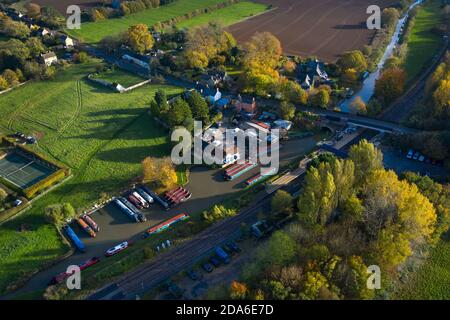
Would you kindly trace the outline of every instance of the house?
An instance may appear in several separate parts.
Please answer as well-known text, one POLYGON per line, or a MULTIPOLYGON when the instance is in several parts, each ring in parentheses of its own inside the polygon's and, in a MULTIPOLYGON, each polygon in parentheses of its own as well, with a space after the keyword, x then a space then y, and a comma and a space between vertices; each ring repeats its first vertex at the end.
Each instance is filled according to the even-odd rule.
POLYGON ((257 109, 256 101, 254 97, 251 102, 243 101, 241 95, 238 95, 238 100, 235 104, 235 108, 237 112, 241 113, 250 118, 252 118, 256 115, 257 109))
POLYGON ((297 69, 298 78, 302 88, 308 90, 315 86, 316 83, 322 83, 330 81, 327 73, 326 73, 323 62, 316 59, 312 59, 305 63, 298 66, 297 69))
POLYGON ((70 48, 74 46, 74 40, 71 38, 65 35, 64 34, 61 38, 61 40, 65 48, 70 48))
POLYGON ((39 36, 43 37, 49 35, 51 35, 51 32, 46 28, 39 28, 38 32, 37 32, 39 36))
POLYGON ((54 63, 56 63, 58 59, 57 58, 56 54, 52 51, 53 52, 44 53, 46 54, 41 54, 41 58, 43 62, 46 66, 50 66, 54 63))
POLYGON ((215 70, 211 70, 206 74, 202 74, 200 78, 200 83, 205 86, 208 87, 214 87, 218 86, 222 83, 226 82, 230 79, 226 72, 225 71, 215 70))

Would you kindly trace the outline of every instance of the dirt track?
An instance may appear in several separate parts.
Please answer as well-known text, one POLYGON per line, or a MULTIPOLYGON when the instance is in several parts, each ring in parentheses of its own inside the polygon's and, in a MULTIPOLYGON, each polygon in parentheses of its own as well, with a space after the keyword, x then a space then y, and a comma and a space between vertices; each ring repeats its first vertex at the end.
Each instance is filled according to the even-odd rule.
POLYGON ((396 0, 258 0, 261 2, 273 5, 273 10, 234 25, 229 28, 238 41, 246 41, 257 32, 269 31, 280 39, 285 54, 304 56, 316 56, 326 61, 334 61, 343 52, 354 49, 361 49, 365 44, 369 44, 375 32, 366 28, 366 20, 368 16, 365 11, 369 5, 376 4, 382 8, 394 4, 396 0))

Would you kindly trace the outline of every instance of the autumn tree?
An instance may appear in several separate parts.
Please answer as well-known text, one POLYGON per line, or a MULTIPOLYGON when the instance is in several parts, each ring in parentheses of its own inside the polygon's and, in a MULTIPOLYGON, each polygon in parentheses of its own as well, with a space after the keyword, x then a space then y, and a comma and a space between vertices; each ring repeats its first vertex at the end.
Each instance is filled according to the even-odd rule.
POLYGON ((353 162, 355 166, 355 179, 358 184, 362 184, 365 180, 367 176, 375 170, 383 168, 383 156, 382 152, 378 149, 371 143, 364 139, 360 141, 357 145, 352 145, 349 152, 349 157, 353 162))
POLYGON ((234 300, 242 300, 246 298, 248 294, 249 291, 245 283, 240 282, 236 281, 233 281, 230 286, 230 298, 234 300))
POLYGON ((209 24, 193 28, 189 30, 186 36, 186 48, 184 52, 184 57, 188 66, 189 67, 202 69, 207 67, 211 61, 219 56, 229 57, 233 48, 236 47, 236 41, 232 35, 229 32, 225 31, 221 25, 215 22, 210 22, 209 24))
POLYGON ((38 4, 31 2, 30 2, 25 5, 25 8, 29 17, 34 18, 34 19, 39 17, 41 12, 41 8, 38 4))
POLYGON ((156 186, 156 188, 160 188, 164 190, 170 189, 176 186, 178 180, 175 168, 170 158, 171 157, 160 158, 150 157, 146 157, 142 162, 143 172, 143 176, 142 181, 145 183, 150 183, 156 186))
POLYGON ((330 95, 329 91, 323 88, 320 88, 314 92, 309 95, 309 104, 312 106, 322 108, 327 108, 330 102, 330 95))
POLYGON ((349 109, 350 113, 354 114, 358 114, 363 115, 367 114, 367 107, 363 100, 362 100, 360 96, 357 96, 351 103, 349 109))
POLYGON ((399 68, 392 68, 384 71, 376 82, 375 89, 375 95, 385 103, 385 105, 388 105, 403 94, 404 90, 406 76, 404 71, 399 68))
POLYGON ((355 69, 357 73, 358 72, 362 72, 366 70, 367 70, 368 65, 366 59, 361 51, 357 50, 346 52, 339 58, 339 59, 337 63, 341 70, 355 69))
POLYGON ((265 32, 261 33, 257 33, 247 42, 243 46, 242 51, 241 62, 245 70, 243 76, 243 80, 247 88, 253 88, 257 92, 262 93, 266 92, 268 88, 278 81, 279 77, 279 74, 276 70, 281 58, 282 50, 281 44, 279 40, 269 32, 265 32))
POLYGON ((136 24, 138 25, 131 26, 128 30, 125 38, 132 49, 141 54, 149 50, 153 47, 154 41, 152 36, 148 29, 147 24, 136 24))
POLYGON ((443 115, 447 117, 450 117, 450 79, 446 79, 448 80, 442 80, 440 81, 438 86, 434 92, 433 95, 434 109, 434 113, 437 115, 443 115))

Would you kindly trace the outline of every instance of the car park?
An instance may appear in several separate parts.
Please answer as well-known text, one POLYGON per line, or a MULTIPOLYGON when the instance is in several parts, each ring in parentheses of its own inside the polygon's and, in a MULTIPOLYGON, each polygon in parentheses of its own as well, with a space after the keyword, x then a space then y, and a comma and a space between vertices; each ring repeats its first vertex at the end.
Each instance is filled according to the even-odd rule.
POLYGON ((205 271, 209 273, 213 271, 214 268, 213 267, 210 263, 204 263, 203 265, 202 263, 202 267, 205 271))

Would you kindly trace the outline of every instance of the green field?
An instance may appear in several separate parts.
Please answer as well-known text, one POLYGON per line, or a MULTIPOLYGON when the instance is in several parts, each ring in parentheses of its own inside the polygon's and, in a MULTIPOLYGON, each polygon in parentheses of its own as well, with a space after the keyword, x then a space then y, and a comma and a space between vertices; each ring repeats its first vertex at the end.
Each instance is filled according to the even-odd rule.
POLYGON ((247 1, 243 1, 228 7, 210 12, 179 23, 178 22, 177 27, 182 28, 190 28, 195 26, 202 25, 206 24, 211 21, 220 21, 224 26, 228 26, 246 19, 250 17, 261 13, 267 10, 268 6, 263 4, 252 2, 247 1))
POLYGON ((441 19, 440 0, 429 0, 421 6, 418 11, 415 20, 415 22, 408 40, 408 51, 404 65, 407 75, 407 81, 409 82, 415 79, 421 72, 426 65, 438 51, 442 43, 442 38, 431 31, 434 26, 440 23, 441 19))
POLYGON ((92 205, 99 197, 101 192, 114 192, 124 187, 133 178, 139 175, 141 170, 140 161, 148 155, 161 156, 169 152, 167 133, 159 128, 147 114, 147 107, 156 90, 161 88, 169 94, 179 93, 182 89, 160 85, 147 85, 125 94, 112 93, 109 89, 94 85, 84 79, 85 75, 94 71, 96 62, 83 65, 76 65, 58 74, 57 79, 47 82, 32 82, 0 97, 0 131, 6 132, 11 131, 34 132, 42 136, 35 148, 39 151, 61 161, 72 169, 73 177, 61 186, 34 202, 31 209, 19 217, 0 226, 0 295, 8 284, 51 262, 68 251, 55 228, 45 223, 42 212, 47 205, 56 203, 69 202, 77 209, 92 205))
POLYGON ((434 300, 439 299, 446 300, 450 300, 450 242, 448 238, 447 240, 441 240, 439 244, 432 250, 429 258, 421 268, 416 272, 412 276, 408 281, 405 286, 401 288, 398 298, 402 299, 427 300, 431 299, 434 300))
POLYGON ((124 87, 126 88, 139 83, 145 80, 145 79, 136 75, 118 68, 113 69, 115 70, 109 70, 100 74, 95 76, 94 78, 101 79, 107 81, 111 83, 118 83, 124 87))
POLYGON ((158 22, 168 20, 175 17, 189 13, 195 10, 207 7, 224 2, 224 0, 178 0, 174 2, 154 9, 149 9, 120 18, 104 20, 105 21, 83 23, 80 30, 66 30, 67 33, 74 37, 87 43, 96 43, 105 37, 126 31, 129 27, 140 23, 144 23, 150 26, 158 22))

